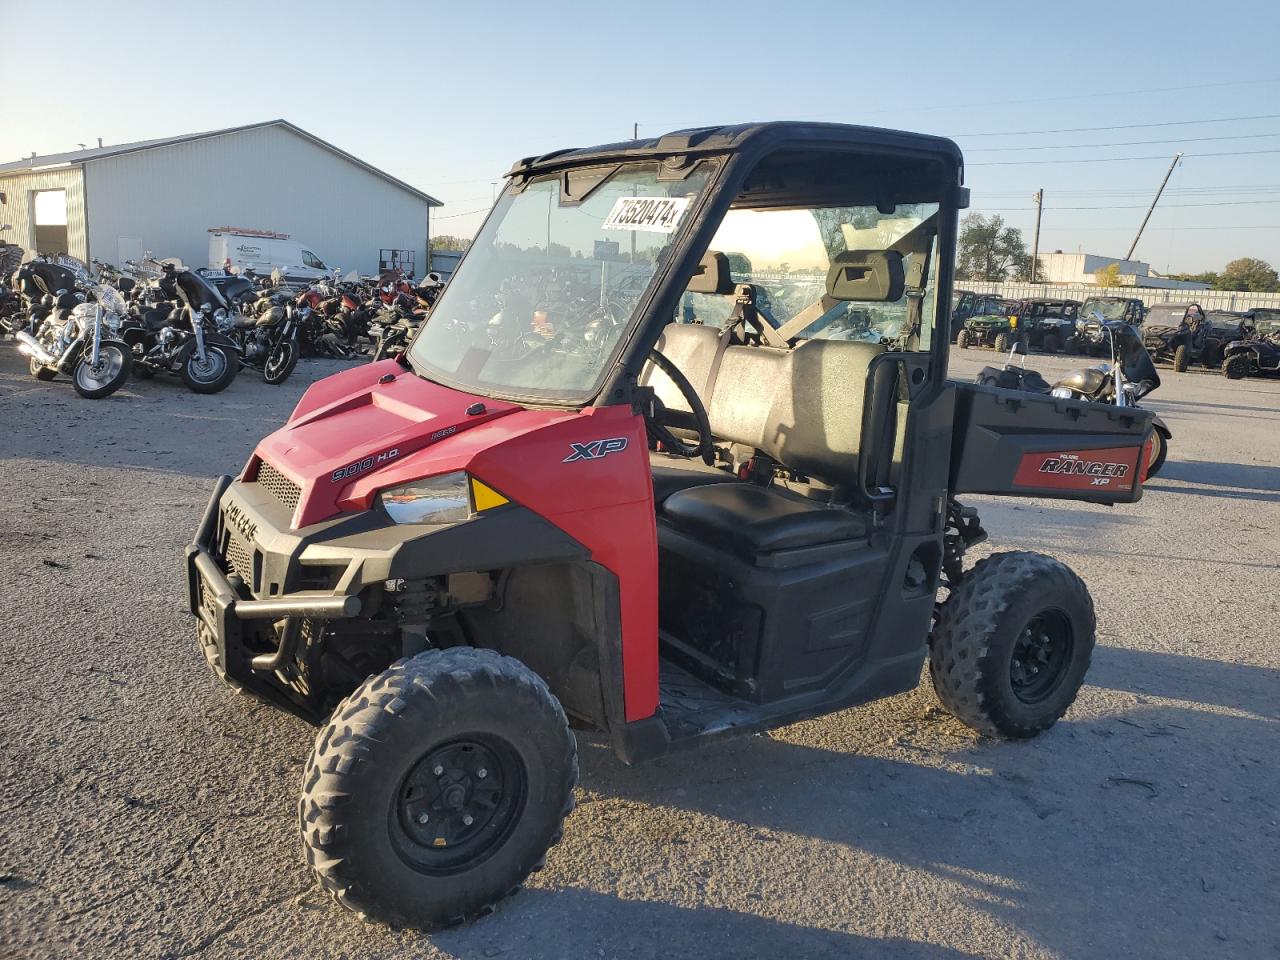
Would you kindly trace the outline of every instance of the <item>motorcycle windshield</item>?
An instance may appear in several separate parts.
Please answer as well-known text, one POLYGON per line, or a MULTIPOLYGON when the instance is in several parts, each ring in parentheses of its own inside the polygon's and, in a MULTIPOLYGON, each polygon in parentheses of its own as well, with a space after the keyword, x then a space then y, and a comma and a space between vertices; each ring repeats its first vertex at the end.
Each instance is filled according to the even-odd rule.
POLYGON ((1137 331, 1130 324, 1113 324, 1112 329, 1116 342, 1117 352, 1125 379, 1136 385, 1143 385, 1142 394, 1149 393, 1160 385, 1160 379, 1156 368, 1137 331))
POLYGON ((408 354, 417 374, 472 394, 575 403, 591 398, 629 330, 638 322, 637 310, 659 269, 694 216, 695 209, 719 165, 719 160, 702 160, 681 180, 663 176, 659 162, 643 161, 577 169, 532 179, 523 189, 505 191, 442 294, 408 354))

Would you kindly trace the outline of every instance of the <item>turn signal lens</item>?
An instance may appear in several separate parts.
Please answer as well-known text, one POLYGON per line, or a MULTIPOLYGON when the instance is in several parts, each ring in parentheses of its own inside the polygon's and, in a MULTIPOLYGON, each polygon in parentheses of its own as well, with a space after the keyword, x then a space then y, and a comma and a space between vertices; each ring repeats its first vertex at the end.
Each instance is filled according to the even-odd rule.
POLYGON ((419 524, 442 525, 457 523, 468 519, 472 513, 468 477, 464 471, 455 472, 422 479, 382 491, 379 496, 380 502, 392 520, 399 524, 419 524))

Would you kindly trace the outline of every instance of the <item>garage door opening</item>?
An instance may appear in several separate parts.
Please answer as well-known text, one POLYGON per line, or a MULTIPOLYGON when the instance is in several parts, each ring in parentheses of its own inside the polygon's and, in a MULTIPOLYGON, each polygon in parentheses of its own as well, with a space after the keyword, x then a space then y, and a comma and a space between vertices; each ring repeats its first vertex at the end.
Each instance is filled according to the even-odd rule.
POLYGON ((35 243, 37 255, 56 255, 68 252, 68 240, 65 190, 36 191, 33 195, 33 222, 35 226, 35 243))

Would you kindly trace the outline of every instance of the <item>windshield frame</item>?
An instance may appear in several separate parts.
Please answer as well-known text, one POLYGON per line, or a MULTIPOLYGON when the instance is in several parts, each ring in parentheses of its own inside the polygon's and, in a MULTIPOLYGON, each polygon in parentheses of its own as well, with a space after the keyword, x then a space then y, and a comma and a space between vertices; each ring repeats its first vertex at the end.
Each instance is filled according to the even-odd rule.
MULTIPOLYGON (((590 387, 565 396, 497 389, 490 385, 468 384, 436 369, 423 370, 413 355, 413 347, 432 320, 428 315, 402 354, 403 361, 420 377, 472 395, 515 402, 527 406, 576 409, 589 405, 600 396, 603 384, 609 379, 643 319, 651 308, 653 298, 664 283, 673 263, 682 260, 682 251, 689 242, 689 235, 701 222, 711 198, 716 195, 728 165, 726 153, 707 153, 692 157, 685 179, 703 164, 710 164, 710 172, 706 183, 677 228, 671 234, 667 248, 671 253, 655 268, 614 345, 601 364, 590 387)), ((614 163, 586 162, 534 173, 517 184, 514 174, 508 174, 508 182, 476 232, 476 239, 481 236, 496 216, 504 198, 514 191, 519 196, 527 187, 550 178, 562 178, 573 171, 607 166, 614 167, 606 181, 630 168, 637 169, 659 164, 661 173, 662 157, 630 157, 614 163)), ((468 258, 477 245, 474 241, 463 254, 454 270, 454 278, 464 269, 468 258)), ((447 287, 432 310, 432 316, 448 294, 447 287)), ((578 206, 581 200, 567 205, 578 206)))

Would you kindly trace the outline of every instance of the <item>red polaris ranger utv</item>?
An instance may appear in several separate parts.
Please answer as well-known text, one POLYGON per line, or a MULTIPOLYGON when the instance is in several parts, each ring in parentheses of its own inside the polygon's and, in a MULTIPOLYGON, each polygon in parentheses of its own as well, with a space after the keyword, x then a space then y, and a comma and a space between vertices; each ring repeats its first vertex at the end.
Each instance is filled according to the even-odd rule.
POLYGON ((942 704, 986 736, 1028 738, 1052 725, 1072 703, 1091 659, 1096 621, 1086 586, 1062 563, 1030 552, 996 554, 964 570, 965 548, 985 538, 975 511, 956 502, 964 492, 1126 503, 1140 498, 1151 413, 946 380, 957 211, 966 205, 960 150, 946 139, 855 126, 777 123, 679 131, 657 139, 545 154, 518 162, 474 244, 404 356, 347 371, 313 384, 285 425, 262 441, 236 480, 221 477, 186 558, 190 604, 204 656, 220 678, 322 727, 304 777, 299 814, 307 860, 343 905, 395 925, 436 926, 485 913, 541 865, 572 806, 578 759, 570 721, 606 732, 619 756, 629 762, 834 711, 915 687, 925 658, 942 704))

